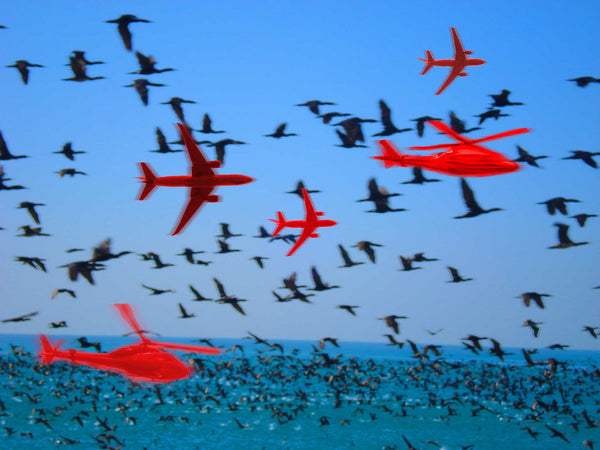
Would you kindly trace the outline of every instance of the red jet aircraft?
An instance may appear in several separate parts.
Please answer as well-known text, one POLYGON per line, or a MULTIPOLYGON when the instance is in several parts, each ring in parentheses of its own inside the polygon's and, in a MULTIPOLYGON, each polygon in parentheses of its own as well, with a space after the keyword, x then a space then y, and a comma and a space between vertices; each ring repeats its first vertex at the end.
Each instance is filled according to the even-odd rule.
POLYGON ((207 161, 183 124, 177 123, 186 147, 187 154, 191 164, 191 175, 157 177, 146 162, 139 163, 144 176, 139 178, 145 185, 139 196, 138 200, 145 200, 156 186, 174 186, 190 188, 190 198, 172 235, 178 234, 186 225, 204 202, 218 202, 221 197, 209 194, 218 186, 243 185, 255 180, 249 176, 232 174, 228 175, 218 175, 211 169, 220 167, 220 161, 207 161))
POLYGON ((409 150, 431 150, 449 148, 449 150, 427 156, 417 156, 402 154, 397 151, 389 140, 378 141, 382 150, 382 155, 371 158, 383 161, 386 168, 396 165, 403 167, 417 167, 449 175, 462 177, 473 176, 487 176, 503 174, 517 171, 521 166, 499 153, 485 148, 476 144, 518 134, 529 132, 527 128, 516 129, 479 139, 471 140, 455 132, 440 121, 430 121, 429 123, 444 133, 459 141, 458 143, 427 146, 408 147, 409 150))
POLYGON ((323 216, 324 212, 315 210, 307 190, 303 187, 302 192, 302 196, 304 200, 305 208, 305 220, 300 220, 286 221, 281 211, 277 211, 278 219, 268 219, 278 225, 272 235, 275 236, 285 227, 296 228, 303 228, 302 234, 295 244, 286 256, 290 256, 310 237, 315 238, 320 236, 314 232, 317 227, 329 227, 338 224, 335 221, 326 219, 318 219, 318 216, 323 216))
POLYGON ((40 336, 42 349, 39 355, 43 364, 50 364, 56 359, 68 361, 78 365, 84 365, 103 370, 113 370, 124 374, 136 381, 145 381, 161 383, 187 378, 190 374, 191 368, 173 355, 160 349, 171 349, 215 355, 219 355, 220 349, 202 346, 159 342, 151 340, 144 336, 129 304, 115 304, 124 320, 135 330, 142 342, 137 344, 126 346, 109 353, 95 353, 78 351, 73 349, 60 351, 59 347, 65 342, 63 338, 53 347, 45 335, 40 336))
POLYGON ((467 58, 467 55, 471 55, 472 51, 468 50, 464 50, 455 28, 451 27, 450 29, 452 33, 455 52, 455 56, 454 59, 441 59, 435 60, 430 50, 426 50, 427 59, 417 58, 427 64, 421 74, 422 75, 426 74, 432 66, 452 67, 451 71, 447 78, 435 95, 441 94, 457 76, 464 77, 468 75, 463 69, 468 66, 482 65, 486 61, 476 58, 467 58))

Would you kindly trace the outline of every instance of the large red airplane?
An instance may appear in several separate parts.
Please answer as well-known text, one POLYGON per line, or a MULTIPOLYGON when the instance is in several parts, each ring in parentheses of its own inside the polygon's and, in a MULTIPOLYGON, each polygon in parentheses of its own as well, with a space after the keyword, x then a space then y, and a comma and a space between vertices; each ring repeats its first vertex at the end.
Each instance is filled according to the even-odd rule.
POLYGON ((451 27, 450 29, 452 33, 455 53, 454 59, 435 59, 429 50, 426 51, 427 59, 417 58, 427 64, 421 74, 422 75, 426 74, 432 66, 452 67, 451 71, 447 78, 435 95, 441 94, 457 76, 464 77, 468 75, 463 69, 468 66, 482 65, 486 61, 476 58, 467 58, 467 55, 471 55, 472 51, 468 50, 464 50, 455 28, 451 27))
POLYGON ((220 161, 207 161, 183 124, 177 123, 186 147, 186 151, 191 164, 191 175, 157 177, 146 162, 139 163, 144 176, 139 178, 145 185, 139 196, 138 200, 145 200, 156 186, 177 186, 190 188, 190 198, 172 235, 178 234, 187 224, 204 202, 218 202, 221 198, 217 195, 210 195, 216 186, 242 185, 252 182, 253 178, 243 175, 232 174, 228 175, 216 175, 212 168, 220 168, 220 161))
POLYGON ((315 210, 314 206, 306 189, 302 187, 302 196, 304 200, 305 208, 305 220, 300 220, 286 221, 281 211, 277 211, 278 219, 269 219, 277 224, 276 230, 271 235, 276 236, 284 227, 297 228, 303 228, 301 235, 292 248, 286 256, 290 256, 310 237, 315 238, 319 236, 319 235, 313 232, 319 227, 329 227, 338 224, 335 221, 326 219, 318 219, 318 216, 323 216, 324 212, 315 210))
POLYGON ((403 167, 417 167, 449 175, 462 177, 473 176, 486 176, 503 174, 517 171, 521 165, 498 153, 477 144, 513 135, 525 133, 531 131, 526 128, 515 129, 479 139, 471 140, 457 133, 441 122, 437 121, 430 121, 429 124, 458 141, 457 143, 426 146, 409 147, 408 150, 431 150, 449 148, 446 151, 426 156, 416 156, 399 153, 388 139, 379 141, 382 151, 382 155, 371 158, 381 160, 386 168, 396 165, 403 167))
POLYGON ((170 343, 153 341, 144 336, 129 304, 114 304, 124 319, 138 335, 142 342, 137 344, 126 346, 109 353, 95 353, 78 351, 73 349, 59 351, 59 347, 65 342, 63 338, 53 347, 45 335, 40 336, 42 349, 39 355, 43 364, 49 364, 57 359, 71 362, 77 365, 84 365, 103 370, 113 370, 124 374, 136 381, 147 381, 160 383, 173 381, 186 378, 190 375, 191 368, 172 354, 161 349, 183 350, 181 351, 218 355, 221 351, 216 348, 202 346, 170 343))

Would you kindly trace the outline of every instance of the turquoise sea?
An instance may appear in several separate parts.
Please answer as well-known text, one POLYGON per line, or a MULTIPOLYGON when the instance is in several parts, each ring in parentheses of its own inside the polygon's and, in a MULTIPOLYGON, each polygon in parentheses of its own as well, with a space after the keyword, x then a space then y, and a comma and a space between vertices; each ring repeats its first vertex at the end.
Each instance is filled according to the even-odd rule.
MULTIPOLYGON (((339 349, 327 342, 323 350, 313 341, 278 341, 284 351, 245 339, 214 339, 211 343, 226 350, 241 344, 244 350, 227 351, 218 356, 177 353, 182 360, 197 358, 198 371, 192 378, 168 384, 135 383, 121 375, 58 361, 41 366, 36 358, 37 336, 0 335, 0 449, 90 448, 175 449, 406 449, 409 443, 418 449, 543 449, 584 448, 584 440, 600 448, 600 384, 600 352, 544 349, 530 356, 538 364, 528 367, 520 349, 508 349, 504 362, 484 351, 477 356, 457 346, 444 346, 439 357, 429 352, 426 358, 415 357, 407 344, 401 349, 378 343, 340 343, 339 349), (551 428, 563 434, 568 441, 552 436, 551 428)), ((90 342, 100 342, 106 352, 137 341, 134 337, 87 336, 90 342)), ((76 336, 65 336, 64 349, 77 348, 76 336)), ((190 339, 159 339, 190 344, 190 339)))

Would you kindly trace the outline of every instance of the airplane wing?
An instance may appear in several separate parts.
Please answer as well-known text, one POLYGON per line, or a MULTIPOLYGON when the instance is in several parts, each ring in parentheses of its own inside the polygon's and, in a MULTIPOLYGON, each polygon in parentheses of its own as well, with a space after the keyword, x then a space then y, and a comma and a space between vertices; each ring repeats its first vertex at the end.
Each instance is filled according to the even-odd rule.
POLYGON ((191 176, 211 176, 215 174, 198 146, 194 141, 184 125, 177 123, 181 133, 191 165, 191 176))
POLYGON ((466 60, 466 58, 462 44, 454 27, 451 27, 452 36, 453 38, 453 42, 455 53, 455 62, 460 61, 462 61, 461 62, 466 60))
POLYGON ((306 189, 302 187, 302 195, 304 200, 306 217, 304 218, 308 221, 312 221, 315 220, 317 216, 315 211, 314 206, 306 189))
POLYGON ((214 188, 213 186, 208 186, 206 187, 198 187, 190 188, 190 198, 182 214, 179 222, 176 228, 172 233, 172 235, 178 234, 187 224, 197 211, 200 208, 214 188))
POLYGON ((307 225, 304 229, 300 237, 292 248, 288 253, 286 256, 290 256, 307 240, 314 231, 316 227, 317 226, 313 226, 307 225))
POLYGON ((449 75, 438 91, 437 91, 435 95, 438 95, 442 93, 452 82, 464 68, 464 67, 463 63, 459 65, 454 65, 449 75))

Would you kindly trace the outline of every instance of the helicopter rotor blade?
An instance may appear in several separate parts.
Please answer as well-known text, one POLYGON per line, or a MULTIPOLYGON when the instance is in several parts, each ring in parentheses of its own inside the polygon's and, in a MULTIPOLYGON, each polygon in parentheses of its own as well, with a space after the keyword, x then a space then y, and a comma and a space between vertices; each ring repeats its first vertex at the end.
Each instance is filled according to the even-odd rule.
POLYGON ((215 355, 219 355, 221 352, 221 349, 205 346, 186 344, 182 344, 172 343, 163 342, 151 341, 152 345, 165 349, 180 350, 184 351, 215 355))
POLYGON ((141 331, 141 328, 135 317, 132 309, 130 304, 113 304, 118 309, 120 313, 123 318, 128 324, 138 335, 145 342, 147 339, 141 331))
POLYGON ((500 133, 483 138, 471 141, 470 143, 475 144, 492 140, 494 140, 506 137, 529 132, 531 130, 527 128, 518 128, 520 129, 515 129, 500 133))

